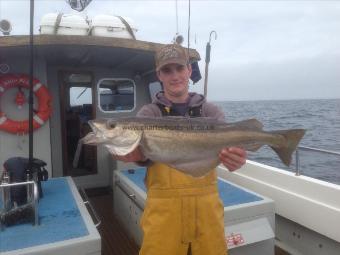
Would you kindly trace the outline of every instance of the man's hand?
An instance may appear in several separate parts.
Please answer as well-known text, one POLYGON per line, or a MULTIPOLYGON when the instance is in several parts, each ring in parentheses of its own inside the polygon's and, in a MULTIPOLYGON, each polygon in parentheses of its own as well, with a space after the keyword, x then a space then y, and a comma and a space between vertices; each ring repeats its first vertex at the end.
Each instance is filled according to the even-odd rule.
POLYGON ((123 156, 113 155, 113 158, 117 160, 119 160, 125 162, 131 162, 142 161, 146 160, 146 159, 142 153, 139 147, 136 148, 136 149, 128 154, 123 156))
POLYGON ((232 172, 238 169, 244 165, 246 161, 246 157, 247 155, 245 150, 241 148, 235 147, 231 147, 222 149, 219 154, 219 158, 221 162, 228 170, 232 172))

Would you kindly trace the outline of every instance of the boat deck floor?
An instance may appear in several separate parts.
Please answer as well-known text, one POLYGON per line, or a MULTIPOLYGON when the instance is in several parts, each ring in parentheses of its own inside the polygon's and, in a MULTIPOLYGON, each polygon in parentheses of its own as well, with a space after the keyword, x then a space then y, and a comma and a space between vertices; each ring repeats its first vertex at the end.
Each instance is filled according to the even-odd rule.
MULTIPOLYGON (((99 232, 102 238, 102 255, 138 255, 139 249, 137 245, 128 235, 128 234, 119 221, 114 215, 113 210, 113 196, 112 191, 108 188, 98 188, 94 189, 87 189, 86 192, 90 200, 102 222, 99 228, 99 232)), ((290 255, 278 247, 275 247, 275 255, 290 255)))
POLYGON ((102 255, 138 255, 139 249, 137 245, 128 235, 126 231, 118 220, 114 215, 113 210, 113 196, 112 192, 108 189, 102 188, 96 189, 87 189, 86 192, 90 200, 102 222, 99 228, 99 232, 102 238, 102 255))

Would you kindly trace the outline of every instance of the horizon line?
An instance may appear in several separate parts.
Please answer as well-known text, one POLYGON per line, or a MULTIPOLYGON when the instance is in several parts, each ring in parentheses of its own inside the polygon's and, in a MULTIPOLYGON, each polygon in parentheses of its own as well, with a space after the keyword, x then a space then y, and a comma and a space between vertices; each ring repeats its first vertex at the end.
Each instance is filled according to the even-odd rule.
POLYGON ((250 101, 288 101, 305 100, 340 100, 340 97, 336 97, 338 98, 291 98, 273 99, 235 99, 213 100, 207 100, 210 102, 227 102, 225 101, 233 102, 250 101))

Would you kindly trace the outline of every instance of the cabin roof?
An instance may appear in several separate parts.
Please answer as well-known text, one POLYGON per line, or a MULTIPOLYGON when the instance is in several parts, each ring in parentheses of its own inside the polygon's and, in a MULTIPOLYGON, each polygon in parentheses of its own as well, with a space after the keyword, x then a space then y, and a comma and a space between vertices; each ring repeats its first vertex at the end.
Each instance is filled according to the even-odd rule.
MULTIPOLYGON (((154 62, 154 52, 165 44, 156 43, 129 39, 119 38, 88 36, 64 35, 34 35, 35 57, 43 57, 49 63, 61 65, 66 65, 77 66, 81 65, 92 66, 104 66, 117 69, 122 68, 130 68, 141 73, 149 72, 155 69, 154 62)), ((31 38, 27 35, 23 36, 8 36, 0 37, 0 56, 4 56, 6 62, 6 57, 29 57, 29 50, 28 46, 31 38)), ((190 49, 189 53, 192 61, 200 61, 200 54, 194 49, 190 49)))

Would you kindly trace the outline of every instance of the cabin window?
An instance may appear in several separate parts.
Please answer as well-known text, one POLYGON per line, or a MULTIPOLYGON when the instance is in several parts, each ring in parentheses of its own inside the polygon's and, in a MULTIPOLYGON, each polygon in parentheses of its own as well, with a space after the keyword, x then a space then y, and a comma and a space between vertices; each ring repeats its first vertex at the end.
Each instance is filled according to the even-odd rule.
POLYGON ((98 97, 99 107, 101 111, 106 112, 114 112, 129 111, 133 111, 135 107, 135 85, 133 80, 127 79, 119 79, 115 78, 113 79, 103 79, 98 82, 98 97))
POLYGON ((77 106, 88 104, 92 104, 92 89, 88 87, 71 87, 70 90, 70 107, 77 106))

